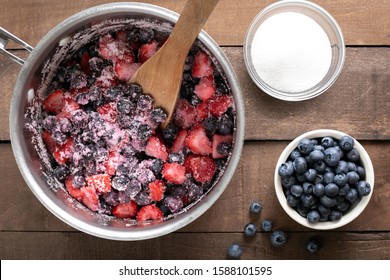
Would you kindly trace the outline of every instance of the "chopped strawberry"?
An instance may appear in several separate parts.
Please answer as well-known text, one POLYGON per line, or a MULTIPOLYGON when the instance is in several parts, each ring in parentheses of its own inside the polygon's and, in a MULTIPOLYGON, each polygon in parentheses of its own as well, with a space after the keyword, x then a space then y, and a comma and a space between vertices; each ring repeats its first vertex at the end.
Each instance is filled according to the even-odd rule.
POLYGON ((185 141, 187 147, 195 154, 208 155, 212 153, 212 144, 208 137, 207 138, 206 132, 203 126, 199 125, 195 125, 189 132, 187 137, 185 141))
POLYGON ((93 211, 97 211, 99 207, 99 198, 97 193, 96 192, 95 188, 90 186, 85 186, 87 187, 81 187, 80 190, 81 191, 83 195, 82 197, 82 201, 89 209, 93 211))
POLYGON ((44 130, 42 133, 42 139, 46 146, 48 151, 51 153, 53 153, 57 147, 57 143, 56 142, 52 137, 50 133, 48 131, 44 130))
POLYGON ((197 112, 197 121, 200 122, 209 117, 209 103, 208 101, 200 103, 196 108, 197 112))
POLYGON ((105 88, 109 88, 113 86, 118 84, 119 82, 112 68, 112 66, 107 66, 109 67, 105 67, 101 72, 101 74, 96 80, 96 81, 95 85, 98 87, 105 88))
POLYGON ((63 117, 70 118, 72 113, 73 112, 79 109, 80 109, 80 107, 78 103, 74 100, 70 98, 64 98, 63 105, 63 107, 61 111, 58 115, 58 117, 63 117))
POLYGON ((189 128, 193 125, 195 124, 197 116, 197 112, 195 107, 190 104, 187 100, 183 99, 179 99, 175 110, 174 120, 177 125, 183 129, 185 129, 189 128))
POLYGON ((73 176, 69 176, 65 181, 66 190, 68 191, 69 195, 78 200, 81 201, 83 197, 83 192, 79 189, 81 188, 76 188, 73 184, 73 176))
POLYGON ((163 181, 161 180, 156 180, 156 181, 149 183, 149 192, 150 190, 149 196, 152 201, 160 201, 163 199, 165 190, 166 190, 166 187, 163 181))
POLYGON ((210 181, 213 177, 215 173, 216 169, 216 165, 213 159, 208 156, 195 155, 191 157, 188 157, 186 160, 185 165, 187 169, 192 175, 195 180, 201 183, 205 183, 210 181))
POLYGON ((214 74, 213 73, 213 68, 212 63, 210 59, 207 54, 201 51, 200 50, 195 57, 194 66, 193 65, 192 76, 195 77, 200 78, 214 74))
POLYGON ((107 59, 111 59, 112 57, 112 53, 110 49, 110 43, 111 45, 114 41, 114 38, 109 34, 102 36, 99 39, 99 55, 103 58, 107 59))
POLYGON ((116 104, 115 102, 111 102, 100 106, 97 108, 97 112, 99 113, 102 119, 107 121, 111 123, 115 123, 117 119, 117 115, 118 115, 116 108, 116 104))
POLYGON ((220 117, 222 114, 226 112, 228 108, 232 105, 233 101, 232 97, 228 95, 216 95, 208 101, 209 103, 209 107, 210 113, 216 117, 220 117))
POLYGON ((122 31, 118 31, 116 34, 116 39, 117 39, 123 42, 128 42, 127 37, 127 32, 124 30, 120 30, 122 31))
POLYGON ((151 42, 141 45, 138 51, 138 61, 142 63, 143 63, 156 53, 158 47, 158 43, 155 41, 151 41, 151 42))
POLYGON ((112 212, 113 215, 120 218, 132 218, 136 216, 137 212, 137 204, 133 201, 131 201, 127 203, 120 203, 113 207, 112 212))
POLYGON ((214 79, 212 75, 208 76, 205 76, 201 78, 199 82, 195 87, 194 91, 197 96, 203 101, 205 101, 211 98, 215 92, 216 91, 215 88, 214 79))
POLYGON ((160 160, 166 161, 168 157, 168 154, 167 149, 163 142, 157 137, 155 136, 151 136, 148 141, 146 147, 145 151, 147 155, 157 158, 162 159, 160 160))
POLYGON ((74 149, 74 143, 73 138, 69 137, 64 144, 56 147, 54 153, 53 151, 53 156, 57 162, 58 164, 62 165, 66 164, 69 159, 72 158, 74 149))
POLYGON ((81 58, 80 63, 81 68, 85 74, 86 73, 88 76, 91 72, 89 62, 90 58, 89 53, 86 51, 85 50, 81 58))
POLYGON ((186 178, 185 173, 186 173, 186 169, 183 165, 173 162, 175 163, 165 163, 163 167, 162 173, 162 177, 169 182, 176 184, 183 184, 186 178))
POLYGON ((149 220, 158 220, 163 218, 163 213, 160 208, 159 208, 155 205, 152 204, 144 206, 138 211, 136 218, 137 222, 141 222, 149 220))
POLYGON ((221 158, 225 158, 227 155, 220 154, 217 149, 218 145, 225 142, 229 144, 231 144, 233 139, 233 136, 231 135, 224 135, 214 134, 212 137, 212 156, 214 159, 221 158))
POLYGON ((116 151, 110 151, 107 159, 104 165, 106 169, 106 173, 111 176, 115 174, 118 166, 124 162, 125 162, 125 159, 123 155, 116 151))
POLYGON ((60 113, 64 105, 64 92, 61 90, 56 90, 51 93, 43 100, 42 105, 43 109, 47 111, 48 112, 56 114, 60 113))
POLYGON ((120 81, 126 82, 130 80, 131 78, 141 65, 140 63, 129 63, 125 61, 121 60, 117 60, 115 63, 114 69, 117 77, 120 81))
POLYGON ((183 149, 185 145, 185 140, 188 134, 186 130, 180 130, 178 134, 172 145, 171 149, 171 153, 176 153, 183 149))
POLYGON ((111 176, 107 174, 95 174, 97 175, 93 175, 86 177, 86 179, 87 185, 96 189, 97 193, 101 194, 110 192, 111 190, 111 176))

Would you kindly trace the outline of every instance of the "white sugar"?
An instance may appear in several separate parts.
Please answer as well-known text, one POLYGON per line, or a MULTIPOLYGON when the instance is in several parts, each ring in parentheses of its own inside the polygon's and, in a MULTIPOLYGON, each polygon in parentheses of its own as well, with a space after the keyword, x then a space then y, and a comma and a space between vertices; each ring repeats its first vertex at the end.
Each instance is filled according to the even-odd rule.
POLYGON ((251 54, 255 70, 262 80, 271 87, 281 91, 293 93, 307 90, 317 85, 325 76, 330 68, 332 53, 330 42, 328 37, 320 25, 311 18, 300 13, 292 12, 284 12, 270 17, 263 22, 255 33, 252 45, 251 54))

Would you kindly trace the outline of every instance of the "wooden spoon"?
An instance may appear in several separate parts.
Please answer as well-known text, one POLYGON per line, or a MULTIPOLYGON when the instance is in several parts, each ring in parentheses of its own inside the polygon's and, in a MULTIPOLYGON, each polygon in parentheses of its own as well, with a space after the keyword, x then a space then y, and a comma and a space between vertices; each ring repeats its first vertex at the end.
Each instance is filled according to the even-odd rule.
POLYGON ((138 70, 132 77, 129 82, 138 84, 142 87, 144 92, 151 95, 154 99, 154 107, 161 107, 167 112, 167 119, 161 126, 165 128, 172 116, 178 97, 182 80, 183 69, 186 58, 193 43, 219 0, 187 0, 183 10, 171 34, 161 48, 141 66, 138 70))

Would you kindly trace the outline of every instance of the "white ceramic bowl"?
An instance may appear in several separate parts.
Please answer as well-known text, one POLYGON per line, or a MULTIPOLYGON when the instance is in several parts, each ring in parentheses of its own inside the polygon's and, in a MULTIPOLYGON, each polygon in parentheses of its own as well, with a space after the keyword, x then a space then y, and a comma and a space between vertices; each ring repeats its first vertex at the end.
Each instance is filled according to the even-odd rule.
POLYGON ((343 68, 345 57, 345 46, 342 31, 334 18, 325 10, 321 7, 309 1, 293 0, 286 0, 284 1, 278 1, 268 6, 264 9, 254 18, 249 27, 244 42, 244 59, 246 67, 250 76, 256 85, 264 92, 271 96, 282 100, 291 101, 300 101, 313 98, 323 93, 332 86, 339 76, 343 68), (322 80, 312 87, 306 90, 297 92, 286 92, 270 86, 261 78, 255 69, 254 62, 252 55, 252 44, 257 30, 264 21, 273 16, 285 12, 294 12, 303 14, 314 20, 325 32, 328 37, 331 47, 331 63, 328 71, 322 80))
POLYGON ((296 138, 284 149, 279 158, 275 168, 274 181, 276 194, 281 206, 291 218, 300 224, 306 227, 319 230, 328 230, 338 228, 351 222, 361 214, 368 204, 374 190, 374 169, 370 157, 362 145, 354 138, 354 148, 357 149, 360 154, 360 162, 365 169, 366 175, 365 179, 371 186, 371 191, 367 196, 363 196, 358 202, 352 205, 343 215, 340 220, 334 221, 319 222, 314 224, 309 223, 307 219, 299 214, 295 209, 288 205, 286 197, 283 188, 281 178, 278 173, 279 166, 286 161, 291 153, 297 146, 301 139, 305 138, 310 139, 328 136, 338 139, 347 134, 336 130, 324 129, 310 131, 301 135, 296 138))

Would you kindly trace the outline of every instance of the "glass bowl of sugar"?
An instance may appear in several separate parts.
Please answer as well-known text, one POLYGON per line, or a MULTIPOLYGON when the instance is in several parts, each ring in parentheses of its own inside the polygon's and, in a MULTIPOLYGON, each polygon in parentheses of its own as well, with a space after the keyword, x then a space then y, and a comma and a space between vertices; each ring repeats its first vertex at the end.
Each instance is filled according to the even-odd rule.
POLYGON ((261 90, 273 97, 288 101, 300 101, 313 98, 321 94, 331 87, 340 75, 344 64, 345 56, 345 48, 343 34, 335 19, 323 8, 309 1, 287 0, 274 3, 266 7, 255 17, 250 25, 245 38, 244 47, 244 59, 248 72, 252 79, 261 90))

